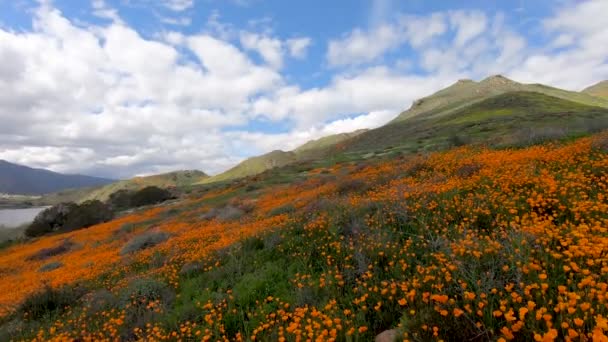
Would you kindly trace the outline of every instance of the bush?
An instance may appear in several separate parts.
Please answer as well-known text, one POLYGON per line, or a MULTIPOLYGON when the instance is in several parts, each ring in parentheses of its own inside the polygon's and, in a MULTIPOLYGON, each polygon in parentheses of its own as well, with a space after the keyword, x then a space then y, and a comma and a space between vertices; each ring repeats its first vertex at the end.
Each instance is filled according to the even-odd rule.
POLYGON ((67 214, 66 221, 60 231, 70 231, 88 227, 111 220, 114 216, 112 211, 109 206, 97 200, 90 201, 86 201, 67 214))
POLYGON ((76 209, 78 205, 74 203, 62 203, 46 209, 37 215, 32 223, 25 230, 24 234, 29 237, 34 237, 44 235, 59 230, 67 220, 69 213, 76 209))
POLYGON ((110 195, 107 203, 115 210, 124 210, 132 208, 161 203, 173 198, 173 197, 170 191, 153 186, 149 186, 137 191, 120 190, 110 195))
POLYGON ((239 219, 244 216, 246 212, 238 207, 231 205, 225 205, 227 206, 217 208, 213 208, 201 216, 201 219, 205 220, 218 219, 222 221, 230 221, 239 219))
POLYGON ((88 227, 100 223, 110 221, 113 217, 113 213, 109 206, 97 200, 85 202, 79 205, 74 203, 62 203, 49 208, 38 214, 32 223, 25 229, 25 235, 29 237, 34 237, 43 235, 54 232, 62 232, 71 231, 88 227))
POLYGON ((162 309, 171 305, 175 298, 175 293, 168 285, 158 280, 150 278, 137 278, 129 283, 129 284, 122 292, 119 298, 120 305, 126 308, 125 313, 125 321, 124 328, 121 332, 121 340, 136 340, 136 336, 133 335, 133 328, 144 328, 148 323, 158 320, 159 313, 149 307, 150 302, 158 302, 162 309))
POLYGON ((172 194, 168 190, 159 188, 154 186, 149 186, 138 191, 133 194, 131 200, 131 206, 136 207, 155 204, 163 202, 173 198, 172 194))
POLYGON ((140 235, 136 236, 127 242, 125 246, 121 249, 121 254, 125 255, 152 247, 165 241, 169 238, 169 234, 165 232, 147 232, 140 235))
POLYGON ((362 180, 358 179, 350 179, 339 182, 337 186, 337 193, 340 195, 344 195, 349 193, 358 192, 364 192, 369 190, 369 185, 362 180))
POLYGON ((296 208, 291 204, 288 204, 274 208, 269 212, 269 216, 277 216, 283 214, 290 214, 295 212, 296 208))
POLYGON ((75 244, 67 238, 57 246, 48 248, 44 248, 40 250, 34 254, 26 258, 26 260, 44 260, 49 258, 53 256, 59 255, 67 252, 72 249, 75 244))
POLYGON ((64 264, 60 262, 56 261, 55 261, 53 262, 52 262, 45 264, 39 268, 38 272, 49 272, 55 270, 64 266, 64 264))
POLYGON ((43 289, 31 295, 25 299, 19 307, 17 311, 19 315, 27 320, 36 320, 48 315, 62 311, 76 303, 81 296, 85 293, 84 289, 77 287, 64 287, 56 289, 48 285, 46 285, 43 289))
POLYGON ((126 306, 129 304, 136 304, 140 303, 146 305, 151 301, 160 300, 167 304, 171 302, 174 298, 174 293, 166 284, 158 280, 149 278, 137 278, 129 283, 129 284, 121 294, 120 301, 122 306, 126 306))
POLYGON ((123 210, 129 209, 131 206, 131 199, 133 192, 122 189, 124 190, 119 190, 111 194, 107 202, 109 206, 113 209, 118 211, 123 210))

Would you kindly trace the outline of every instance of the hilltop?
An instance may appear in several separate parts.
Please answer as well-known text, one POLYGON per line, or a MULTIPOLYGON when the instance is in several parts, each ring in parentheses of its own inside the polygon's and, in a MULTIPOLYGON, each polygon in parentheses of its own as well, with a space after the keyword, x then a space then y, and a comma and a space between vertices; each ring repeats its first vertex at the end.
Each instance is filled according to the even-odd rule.
POLYGON ((582 92, 593 96, 600 97, 608 99, 608 80, 604 81, 602 81, 594 85, 584 89, 582 92))
POLYGON ((497 146, 513 146, 533 144, 538 141, 588 134, 608 127, 608 108, 591 106, 535 92, 513 91, 485 98, 440 114, 422 113, 401 120, 397 120, 377 129, 371 130, 352 139, 345 143, 344 152, 356 155, 367 152, 380 154, 394 152, 419 152, 439 150, 463 144, 483 144, 497 146))
POLYGON ((8 162, 4 160, 0 160, 0 193, 27 195, 41 195, 68 189, 88 187, 110 184, 115 181, 110 179, 80 175, 71 175, 58 173, 43 169, 33 168, 8 162))
POLYGON ((460 80, 448 87, 414 102, 411 108, 399 114, 394 120, 379 128, 333 135, 309 142, 291 151, 286 152, 278 150, 248 159, 222 174, 204 179, 201 183, 206 184, 233 180, 258 174, 274 168, 279 168, 303 162, 314 162, 318 165, 344 160, 354 161, 395 153, 411 153, 435 151, 466 143, 490 144, 496 146, 513 146, 530 144, 545 139, 553 139, 592 133, 608 127, 608 100, 585 92, 574 92, 538 84, 522 84, 500 75, 494 75, 477 82, 472 80, 460 80))
POLYGON ((470 80, 461 80, 452 85, 429 96, 415 101, 409 109, 398 115, 394 122, 402 121, 416 116, 437 117, 448 114, 476 102, 498 95, 510 92, 519 91, 533 92, 542 94, 577 103, 593 106, 608 107, 608 99, 599 98, 586 93, 573 92, 552 87, 540 84, 522 84, 507 78, 501 75, 495 75, 478 82, 470 80))
POLYGON ((209 176, 203 172, 198 170, 183 170, 149 176, 141 177, 135 177, 131 179, 119 181, 99 188, 91 189, 77 198, 79 202, 96 199, 102 201, 107 200, 111 194, 120 190, 138 190, 148 186, 155 186, 161 188, 166 188, 183 187, 191 185, 201 181, 209 176))
POLYGON ((319 139, 310 141, 298 147, 292 151, 288 151, 276 150, 263 155, 249 158, 230 169, 218 175, 204 179, 199 184, 205 184, 231 180, 259 174, 263 172, 274 168, 281 167, 299 162, 303 162, 321 159, 327 156, 337 144, 355 137, 367 131, 368 130, 356 130, 358 131, 347 133, 343 133, 326 136, 319 139))

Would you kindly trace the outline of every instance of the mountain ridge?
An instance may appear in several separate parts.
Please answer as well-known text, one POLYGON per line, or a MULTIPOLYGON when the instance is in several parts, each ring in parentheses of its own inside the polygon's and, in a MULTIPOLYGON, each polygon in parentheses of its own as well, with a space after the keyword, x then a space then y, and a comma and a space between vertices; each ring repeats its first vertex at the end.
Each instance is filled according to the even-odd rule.
POLYGON ((582 90, 582 93, 584 93, 592 95, 598 97, 607 98, 608 100, 608 80, 604 80, 597 83, 582 90))
POLYGON ((94 200, 94 199, 103 201, 107 200, 112 193, 121 190, 138 190, 148 186, 154 186, 162 188, 168 188, 185 186, 197 183, 201 180, 209 177, 207 174, 199 170, 179 170, 155 175, 134 177, 130 179, 123 180, 94 189, 93 189, 78 201, 94 200))
POLYGON ((513 91, 525 91, 536 92, 567 100, 584 104, 608 108, 608 100, 585 93, 569 91, 536 83, 532 84, 519 83, 501 75, 492 75, 478 82, 471 80, 460 80, 453 84, 430 95, 417 100, 413 102, 410 108, 402 112, 388 124, 404 120, 418 115, 437 116, 443 115, 459 109, 472 103, 478 101, 494 96, 513 91))
POLYGON ((0 193, 31 195, 39 195, 51 193, 69 189, 106 185, 116 181, 116 180, 77 174, 63 174, 40 168, 35 168, 6 161, 7 160, 0 160, 0 193))

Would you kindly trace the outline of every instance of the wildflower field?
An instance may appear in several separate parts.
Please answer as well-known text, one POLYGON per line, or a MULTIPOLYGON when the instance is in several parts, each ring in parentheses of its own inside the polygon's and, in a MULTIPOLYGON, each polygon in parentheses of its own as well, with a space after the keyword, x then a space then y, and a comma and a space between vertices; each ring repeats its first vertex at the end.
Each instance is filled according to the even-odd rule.
POLYGON ((260 176, 227 185, 195 191, 176 203, 132 213, 110 222, 79 231, 40 238, 0 249, 0 340, 62 340, 345 341, 369 341, 383 331, 396 328, 398 340, 423 341, 608 341, 608 135, 604 133, 572 141, 515 149, 494 150, 476 147, 462 147, 445 152, 354 163, 301 171, 297 179, 275 182, 260 176))

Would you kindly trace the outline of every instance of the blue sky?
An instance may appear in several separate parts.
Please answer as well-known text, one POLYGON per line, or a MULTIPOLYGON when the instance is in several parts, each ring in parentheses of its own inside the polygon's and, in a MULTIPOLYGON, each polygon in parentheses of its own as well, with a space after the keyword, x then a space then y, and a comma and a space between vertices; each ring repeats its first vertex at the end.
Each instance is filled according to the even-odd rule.
POLYGON ((537 82, 577 91, 608 76, 608 1, 541 0, 535 1, 424 1, 370 0, 346 1, 180 0, 72 0, 16 1, 0 0, 0 120, 0 159, 66 172, 78 172, 120 178, 194 167, 213 174, 229 168, 245 158, 278 149, 289 150, 309 140, 336 133, 380 126, 410 106, 411 102, 464 78, 479 80, 493 74, 502 74, 521 82, 537 82))

